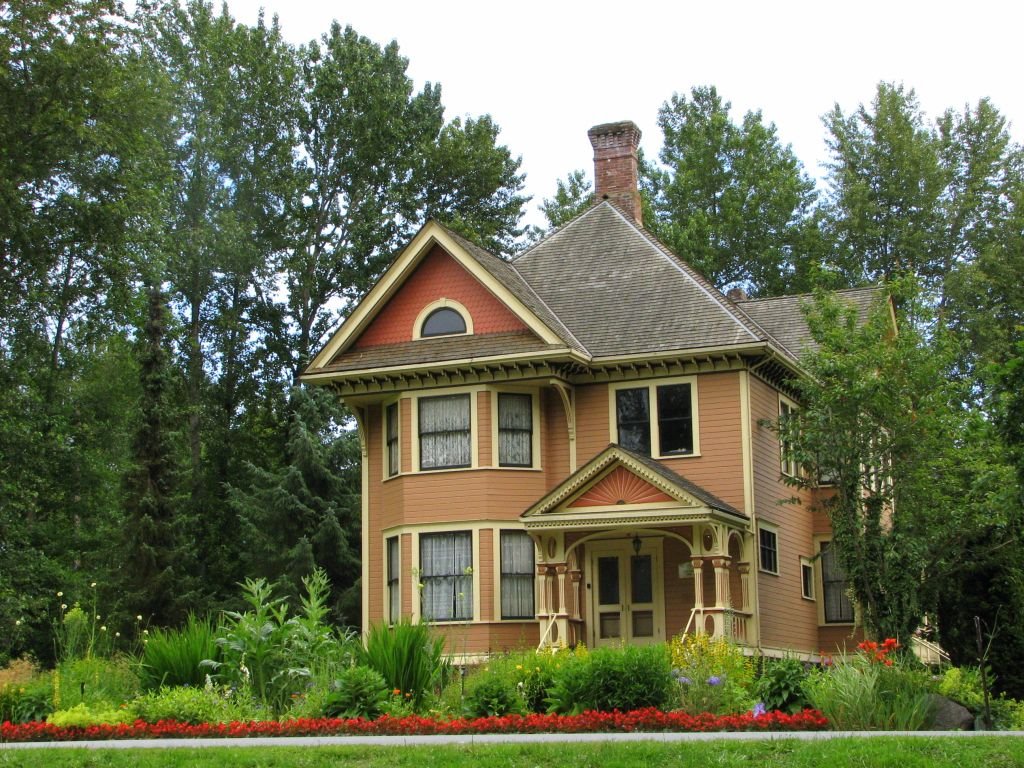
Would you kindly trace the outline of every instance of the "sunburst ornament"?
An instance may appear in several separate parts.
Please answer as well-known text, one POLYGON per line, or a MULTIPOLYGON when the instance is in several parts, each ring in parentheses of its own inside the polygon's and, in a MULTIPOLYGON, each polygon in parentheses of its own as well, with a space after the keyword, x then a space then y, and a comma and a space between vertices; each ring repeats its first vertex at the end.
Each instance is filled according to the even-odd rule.
POLYGON ((672 501, 673 498, 621 466, 616 468, 567 506, 574 507, 609 506, 672 501))

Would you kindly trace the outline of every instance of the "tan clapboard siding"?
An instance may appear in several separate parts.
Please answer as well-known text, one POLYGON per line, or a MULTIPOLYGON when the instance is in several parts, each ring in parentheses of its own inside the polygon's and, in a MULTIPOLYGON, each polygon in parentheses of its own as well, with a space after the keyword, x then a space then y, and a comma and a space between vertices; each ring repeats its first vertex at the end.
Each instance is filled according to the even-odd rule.
POLYGON ((495 532, 489 528, 479 530, 479 551, 476 555, 474 569, 478 571, 478 580, 480 591, 480 620, 485 621, 491 621, 495 618, 494 603, 495 605, 494 564, 493 546, 495 532))
POLYGON ((569 475, 569 454, 568 425, 564 407, 560 396, 548 388, 541 392, 541 464, 545 472, 545 491, 549 490, 569 475))
MULTIPOLYGON (((399 446, 401 471, 408 472, 412 470, 412 448, 411 435, 413 435, 411 419, 412 405, 412 399, 403 397, 400 401, 400 448, 399 446)), ((373 478, 371 475, 371 482, 373 478)))
POLYGON ((577 465, 581 466, 610 444, 608 388, 606 384, 594 384, 576 387, 577 450, 577 465))
POLYGON ((755 377, 750 377, 750 386, 755 504, 758 519, 775 525, 778 538, 779 576, 760 572, 756 559, 751 568, 757 574, 761 640, 763 646, 812 652, 818 649, 817 604, 802 598, 800 557, 813 555, 814 514, 810 509, 810 496, 803 492, 801 505, 779 504, 780 500, 792 497, 798 491, 782 483, 779 441, 775 434, 758 423, 763 419, 777 420, 779 410, 778 391, 755 377))
POLYGON ((496 653, 514 649, 535 649, 539 642, 539 630, 536 622, 503 622, 499 623, 439 624, 434 626, 433 631, 445 637, 445 652, 454 656, 496 653))
POLYGON ((480 466, 489 466, 497 462, 492 457, 492 425, 491 402, 491 392, 486 390, 476 393, 477 401, 477 416, 478 432, 474 436, 478 444, 478 457, 480 466))
POLYGON ((851 653, 855 652, 858 643, 862 642, 865 638, 862 628, 848 625, 837 625, 833 626, 819 626, 819 650, 827 654, 834 654, 846 652, 851 653))
POLYGON ((384 618, 383 540, 382 535, 383 526, 387 524, 382 511, 390 506, 384 495, 394 498, 394 490, 390 488, 384 489, 389 492, 383 495, 380 490, 383 469, 382 440, 382 410, 378 405, 366 409, 365 425, 366 429, 367 453, 366 458, 369 477, 369 499, 368 531, 364 532, 362 540, 362 556, 368 567, 368 584, 363 586, 363 599, 368 601, 369 619, 371 624, 379 622, 384 618))
POLYGON ((518 521, 520 514, 545 492, 545 479, 542 471, 488 470, 410 474, 384 484, 394 484, 401 488, 401 498, 387 515, 394 524, 417 525, 421 524, 496 519, 518 521))
POLYGON ((744 508, 742 457, 742 443, 739 372, 728 372, 697 376, 698 406, 697 420, 699 432, 700 456, 661 460, 663 464, 740 510, 744 508))

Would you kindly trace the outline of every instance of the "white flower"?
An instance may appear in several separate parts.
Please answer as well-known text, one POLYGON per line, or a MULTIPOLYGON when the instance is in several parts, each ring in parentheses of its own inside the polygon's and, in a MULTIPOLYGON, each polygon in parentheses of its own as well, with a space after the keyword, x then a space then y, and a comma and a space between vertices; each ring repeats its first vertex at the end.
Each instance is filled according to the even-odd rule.
POLYGON ((115 632, 115 637, 120 637, 121 633, 119 632, 115 632))
POLYGON ((67 609, 67 605, 65 604, 61 604, 61 610, 65 610, 67 609))
POLYGON ((59 591, 55 594, 59 597, 61 597, 63 596, 63 592, 62 591, 59 591))
POLYGON ((137 615, 136 619, 138 620, 136 621, 142 621, 143 619, 142 615, 137 615))
POLYGON ((106 632, 107 631, 107 627, 104 625, 100 627, 100 631, 102 632, 106 632))
POLYGON ((15 621, 15 625, 18 626, 20 626, 22 622, 21 621, 20 619, 19 619, 15 621))
POLYGON ((95 588, 97 585, 97 583, 96 582, 92 582, 90 585, 91 588, 95 588))

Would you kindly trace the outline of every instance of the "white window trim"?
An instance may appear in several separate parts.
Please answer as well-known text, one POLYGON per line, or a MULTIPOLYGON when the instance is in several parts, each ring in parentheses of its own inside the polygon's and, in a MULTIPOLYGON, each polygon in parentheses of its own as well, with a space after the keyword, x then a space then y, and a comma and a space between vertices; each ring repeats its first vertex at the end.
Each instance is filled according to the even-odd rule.
POLYGON ((414 575, 415 588, 412 601, 411 622, 416 623, 422 620, 420 577, 421 570, 420 557, 420 536, 424 534, 470 532, 473 557, 472 572, 473 594, 473 618, 466 620, 431 621, 432 626, 463 625, 494 622, 481 620, 480 569, 479 565, 480 555, 480 531, 483 526, 490 529, 491 525, 452 523, 453 524, 430 525, 415 529, 412 538, 412 563, 409 571, 414 575))
POLYGON ((454 336, 472 335, 474 331, 472 316, 464 305, 454 299, 442 298, 426 305, 417 316, 414 322, 412 333, 412 340, 443 338, 454 336), (466 331, 462 333, 435 335, 424 337, 422 331, 423 324, 428 316, 434 311, 441 308, 448 308, 457 312, 462 318, 466 326, 466 331))
MULTIPOLYGON (((780 472, 783 476, 790 477, 801 477, 803 474, 800 467, 794 458, 786 456, 786 445, 784 440, 779 437, 780 472)), ((779 396, 779 417, 782 418, 784 406, 789 409, 790 414, 796 413, 800 408, 794 401, 780 393, 779 396)))
POLYGON ((618 436, 616 394, 620 390, 648 387, 648 399, 651 441, 651 457, 657 459, 687 459, 700 456, 700 438, 697 376, 684 376, 660 379, 618 382, 609 385, 609 426, 610 442, 619 444, 618 436), (689 384, 691 399, 691 417, 693 444, 693 451, 688 453, 660 454, 660 433, 657 410, 657 387, 670 385, 689 384))
POLYGON ((817 586, 817 579, 816 570, 811 558, 800 555, 799 560, 800 574, 801 594, 803 599, 810 601, 816 601, 816 596, 818 591, 817 586), (804 568, 810 569, 811 577, 810 582, 811 594, 807 595, 804 591, 804 568))
POLYGON ((403 434, 402 425, 401 396, 395 396, 384 401, 381 405, 382 464, 382 478, 383 482, 402 476, 402 442, 403 434), (397 406, 398 469, 395 474, 389 474, 388 459, 387 408, 393 404, 397 406))
POLYGON ((540 449, 541 445, 540 426, 540 391, 536 388, 502 386, 490 389, 491 419, 491 464, 493 468, 512 471, 519 470, 534 471, 542 469, 540 449), (532 464, 528 467, 501 466, 499 458, 499 436, 498 397, 500 393, 509 394, 526 394, 531 396, 532 404, 532 464))
POLYGON ((478 419, 478 393, 484 390, 484 387, 474 386, 470 387, 455 387, 444 389, 418 391, 412 398, 411 417, 411 462, 410 473, 417 474, 431 474, 464 471, 480 468, 479 458, 478 437, 480 433, 478 419), (420 469, 419 400, 424 398, 463 394, 469 394, 470 406, 470 436, 471 458, 470 466, 432 469, 420 469))
POLYGON ((781 576, 781 559, 779 529, 775 524, 768 523, 759 520, 758 525, 757 552, 758 568, 760 572, 775 576, 781 576), (761 540, 760 538, 762 530, 773 535, 775 540, 775 550, 776 570, 774 571, 767 569, 764 564, 761 554, 761 540))

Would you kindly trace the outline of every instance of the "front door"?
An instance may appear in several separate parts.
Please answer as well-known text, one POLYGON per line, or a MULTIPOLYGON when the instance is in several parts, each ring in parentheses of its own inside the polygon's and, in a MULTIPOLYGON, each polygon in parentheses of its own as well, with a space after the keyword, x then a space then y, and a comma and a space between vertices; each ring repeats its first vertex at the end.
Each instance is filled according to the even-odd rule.
POLYGON ((664 640, 664 622, 661 562, 662 539, 656 537, 640 538, 641 545, 639 553, 635 553, 632 539, 588 542, 588 583, 590 598, 590 633, 592 645, 644 644, 664 640))

